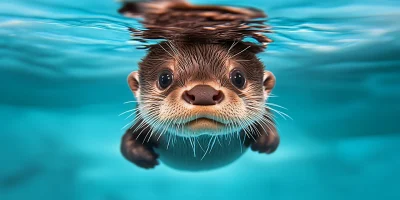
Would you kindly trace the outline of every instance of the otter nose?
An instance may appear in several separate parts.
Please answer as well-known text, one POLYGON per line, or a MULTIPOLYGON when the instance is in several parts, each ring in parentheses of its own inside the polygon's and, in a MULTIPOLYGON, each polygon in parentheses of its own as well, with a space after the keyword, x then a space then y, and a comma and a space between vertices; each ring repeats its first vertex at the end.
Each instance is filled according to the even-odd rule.
POLYGON ((190 91, 185 91, 182 96, 185 101, 191 104, 196 105, 208 106, 209 105, 215 105, 219 103, 223 100, 224 96, 222 92, 216 90, 212 87, 207 85, 198 85, 189 90, 190 91))

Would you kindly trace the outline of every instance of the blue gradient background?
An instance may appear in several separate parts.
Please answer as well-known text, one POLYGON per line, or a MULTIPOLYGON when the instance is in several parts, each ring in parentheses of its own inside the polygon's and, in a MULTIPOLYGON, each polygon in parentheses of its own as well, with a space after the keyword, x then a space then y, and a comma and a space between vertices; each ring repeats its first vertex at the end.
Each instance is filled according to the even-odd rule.
POLYGON ((292 120, 277 119, 282 141, 278 151, 269 156, 248 152, 235 163, 217 170, 193 173, 177 171, 162 165, 153 170, 140 169, 123 159, 118 150, 122 129, 127 122, 117 114, 132 108, 133 104, 121 104, 134 99, 126 84, 126 75, 137 68, 137 63, 146 52, 135 49, 126 27, 138 25, 136 21, 117 15, 118 2, 110 0, 20 0, 12 1, 0 0, 0 200, 39 199, 98 199, 102 200, 171 199, 288 199, 400 199, 400 105, 400 2, 395 0, 349 0, 327 1, 305 0, 269 1, 262 0, 240 1, 214 0, 193 2, 257 7, 267 12, 274 33, 269 35, 274 40, 267 52, 260 54, 261 59, 277 78, 277 86, 273 92, 279 98, 272 98, 271 102, 287 107, 292 120))

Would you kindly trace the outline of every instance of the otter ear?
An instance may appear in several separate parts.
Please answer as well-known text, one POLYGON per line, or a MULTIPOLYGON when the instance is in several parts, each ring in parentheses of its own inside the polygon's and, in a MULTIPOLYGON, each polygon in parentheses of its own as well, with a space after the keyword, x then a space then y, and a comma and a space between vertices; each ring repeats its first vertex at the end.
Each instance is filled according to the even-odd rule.
POLYGON ((264 88, 265 99, 268 98, 268 97, 270 94, 275 85, 276 81, 275 77, 271 72, 267 71, 265 71, 264 74, 263 84, 264 88))
POLYGON ((139 76, 137 71, 135 71, 130 73, 127 79, 128 83, 129 86, 131 90, 134 94, 136 98, 138 98, 139 92, 139 76))

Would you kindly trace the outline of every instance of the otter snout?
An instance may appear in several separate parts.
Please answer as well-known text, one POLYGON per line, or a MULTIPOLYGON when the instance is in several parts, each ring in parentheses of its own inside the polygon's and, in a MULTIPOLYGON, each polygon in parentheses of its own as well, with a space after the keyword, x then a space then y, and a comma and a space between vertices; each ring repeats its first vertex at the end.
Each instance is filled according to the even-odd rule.
POLYGON ((208 85, 198 85, 194 87, 191 90, 183 92, 182 97, 186 102, 193 105, 206 106, 215 105, 219 103, 224 99, 224 95, 222 91, 216 90, 212 87, 208 85))

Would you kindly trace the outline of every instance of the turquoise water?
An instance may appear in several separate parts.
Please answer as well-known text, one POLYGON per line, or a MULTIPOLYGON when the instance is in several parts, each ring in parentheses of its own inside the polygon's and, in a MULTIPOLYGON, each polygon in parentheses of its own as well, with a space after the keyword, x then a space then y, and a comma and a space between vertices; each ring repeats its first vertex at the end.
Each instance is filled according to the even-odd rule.
POLYGON ((1 0, 0 5, 0 122, 0 199, 102 199, 106 200, 141 199, 382 199, 399 199, 400 154, 400 2, 393 0, 357 0, 320 1, 304 0, 270 1, 261 0, 241 1, 223 0, 191 1, 197 3, 252 6, 267 11, 274 33, 269 35, 274 40, 267 52, 260 54, 261 59, 277 78, 277 85, 273 93, 279 97, 270 100, 285 107, 293 120, 277 119, 281 137, 281 145, 275 153, 269 156, 248 152, 236 162, 224 168, 207 172, 180 172, 162 164, 153 170, 140 169, 123 159, 119 152, 119 143, 127 120, 117 115, 133 106, 122 102, 134 100, 126 84, 126 76, 135 69, 144 52, 135 48, 126 27, 138 25, 135 21, 120 16, 116 11, 120 5, 111 0, 96 1, 92 0, 27 0, 9 1, 1 0))

